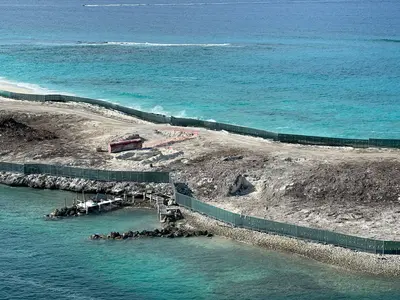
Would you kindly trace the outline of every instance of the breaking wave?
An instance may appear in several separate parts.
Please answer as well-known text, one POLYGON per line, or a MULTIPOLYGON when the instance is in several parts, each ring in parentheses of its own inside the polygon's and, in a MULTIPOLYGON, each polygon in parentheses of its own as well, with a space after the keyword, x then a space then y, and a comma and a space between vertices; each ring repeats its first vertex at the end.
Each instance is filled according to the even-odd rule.
POLYGON ((231 5, 252 4, 270 4, 275 2, 267 1, 251 1, 247 2, 245 1, 241 1, 239 2, 201 2, 179 3, 143 3, 121 4, 83 4, 83 6, 88 7, 130 7, 151 6, 199 6, 220 5, 231 5))
MULTIPOLYGON (((152 6, 202 6, 225 5, 239 5, 256 4, 254 5, 276 4, 280 2, 276 0, 274 1, 241 1, 219 2, 198 2, 176 3, 120 3, 98 4, 83 4, 83 6, 88 7, 129 7, 152 6)), ((296 0, 291 2, 294 4, 299 3, 341 3, 356 2, 357 0, 352 1, 350 0, 296 0)))
POLYGON ((3 77, 0 77, 0 90, 32 94, 60 94, 72 96, 76 96, 73 93, 56 90, 46 88, 37 84, 22 82, 13 81, 3 77))
POLYGON ((25 91, 29 93, 45 94, 54 93, 54 91, 49 89, 44 88, 36 84, 27 83, 23 82, 18 82, 9 80, 3 77, 0 77, 0 90, 3 88, 5 90, 17 91, 22 90, 21 92, 25 91))
POLYGON ((147 47, 228 47, 232 45, 228 43, 192 43, 194 44, 188 43, 160 43, 138 42, 116 42, 110 41, 112 42, 77 42, 77 44, 82 45, 115 45, 126 46, 147 47))

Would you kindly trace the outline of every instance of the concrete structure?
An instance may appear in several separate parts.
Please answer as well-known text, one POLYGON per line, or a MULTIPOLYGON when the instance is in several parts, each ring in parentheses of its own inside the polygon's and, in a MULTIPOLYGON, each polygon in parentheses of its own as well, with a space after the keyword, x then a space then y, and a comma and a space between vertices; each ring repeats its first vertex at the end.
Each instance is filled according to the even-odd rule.
POLYGON ((139 139, 128 140, 115 142, 109 144, 108 148, 108 152, 110 153, 114 153, 131 150, 140 149, 143 147, 143 143, 142 139, 139 138, 139 139))

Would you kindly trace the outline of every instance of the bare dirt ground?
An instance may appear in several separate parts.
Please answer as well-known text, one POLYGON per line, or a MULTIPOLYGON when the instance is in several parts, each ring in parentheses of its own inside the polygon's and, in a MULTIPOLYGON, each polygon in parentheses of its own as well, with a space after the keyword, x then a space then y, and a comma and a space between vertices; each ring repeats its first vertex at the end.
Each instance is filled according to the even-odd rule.
POLYGON ((165 125, 152 124, 115 112, 88 105, 57 103, 37 103, 11 100, 0 98, 0 161, 51 163, 121 170, 164 170, 173 172, 176 180, 188 185, 182 189, 202 200, 232 211, 305 226, 327 229, 349 234, 390 240, 400 240, 400 151, 383 149, 361 149, 292 145, 226 133, 193 128, 181 128, 165 125), (126 138, 136 133, 145 139, 145 149, 114 154, 99 152, 96 148, 106 150, 109 142, 126 138), (240 174, 247 180, 247 186, 231 194, 230 190, 240 174))

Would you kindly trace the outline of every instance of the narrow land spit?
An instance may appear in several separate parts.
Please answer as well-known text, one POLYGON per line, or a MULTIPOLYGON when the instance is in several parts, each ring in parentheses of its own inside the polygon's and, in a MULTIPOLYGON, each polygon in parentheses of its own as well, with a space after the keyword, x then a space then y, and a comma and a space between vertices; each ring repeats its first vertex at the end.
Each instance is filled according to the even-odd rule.
POLYGON ((0 120, 10 120, 6 132, 3 128, 0 138, 0 160, 12 162, 31 162, 119 170, 171 171, 176 181, 185 183, 182 191, 210 204, 236 212, 299 225, 325 229, 363 237, 391 240, 400 240, 400 231, 398 224, 400 213, 400 151, 385 149, 360 149, 294 145, 198 128, 183 128, 149 123, 112 111, 93 106, 68 103, 39 103, 19 101, 0 98, 0 120), (144 140, 145 149, 112 154, 97 150, 107 148, 108 143, 132 135, 139 134, 144 140), (249 184, 247 188, 230 193, 232 186, 241 174, 249 184), (31 132, 32 139, 22 139, 25 130, 31 132))

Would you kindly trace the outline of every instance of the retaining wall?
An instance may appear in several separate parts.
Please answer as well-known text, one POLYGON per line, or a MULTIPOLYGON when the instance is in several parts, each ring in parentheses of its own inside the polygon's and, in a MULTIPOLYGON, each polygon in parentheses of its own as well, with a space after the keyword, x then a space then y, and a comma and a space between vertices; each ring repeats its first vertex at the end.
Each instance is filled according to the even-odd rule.
POLYGON ((333 245, 359 251, 380 254, 400 254, 400 241, 388 241, 378 240, 354 236, 323 230, 272 221, 255 217, 247 216, 234 213, 211 205, 200 201, 194 198, 178 193, 174 186, 175 199, 178 204, 192 210, 236 227, 249 229, 251 230, 302 239, 320 243, 333 245))
POLYGON ((42 174, 54 176, 65 177, 79 178, 102 181, 120 181, 143 182, 169 183, 169 172, 145 172, 123 171, 102 170, 71 167, 65 166, 42 164, 17 164, 4 162, 0 162, 0 171, 3 171, 21 173, 26 175, 33 174, 42 174))
POLYGON ((381 254, 400 254, 400 241, 385 241, 359 237, 323 230, 310 228, 248 216, 237 214, 208 204, 191 197, 178 193, 169 173, 167 172, 145 172, 119 171, 90 169, 43 164, 20 164, 4 162, 0 162, 0 171, 13 172, 25 174, 44 174, 54 176, 59 176, 104 181, 121 181, 144 182, 171 183, 174 190, 174 196, 177 203, 182 206, 233 226, 252 230, 308 240, 321 243, 334 245, 360 251, 381 254))

